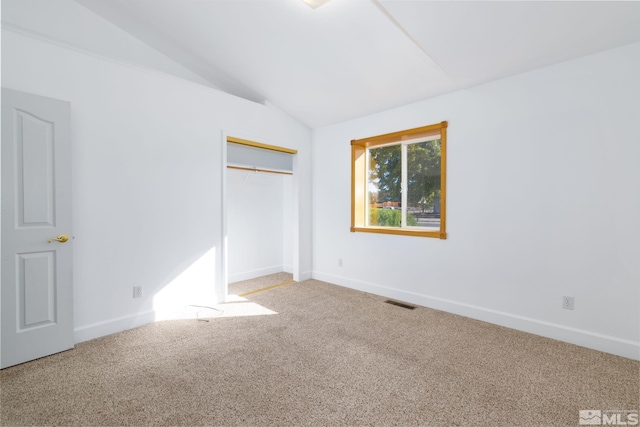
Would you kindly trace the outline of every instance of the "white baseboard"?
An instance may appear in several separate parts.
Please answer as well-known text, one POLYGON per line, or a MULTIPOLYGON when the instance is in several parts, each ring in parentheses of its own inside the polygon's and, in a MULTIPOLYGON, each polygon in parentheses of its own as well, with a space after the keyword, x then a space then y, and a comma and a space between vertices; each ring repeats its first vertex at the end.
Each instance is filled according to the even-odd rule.
POLYGON ((153 310, 103 321, 75 328, 74 331, 74 342, 76 344, 127 330, 163 320, 183 318, 188 311, 190 307, 214 307, 219 304, 216 302, 209 302, 201 300, 192 304, 182 303, 178 303, 172 307, 161 310, 153 310))
POLYGON ((245 280, 249 280, 255 278, 271 274, 273 274, 285 271, 282 265, 274 266, 233 274, 229 274, 228 279, 228 283, 232 283, 245 280))
POLYGON ((439 310, 538 335, 608 353, 640 361, 640 343, 553 323, 454 301, 411 292, 404 291, 376 284, 359 281, 320 272, 313 272, 313 278, 322 281, 374 294, 439 310))
POLYGON ((74 329, 74 340, 76 344, 101 337, 137 327, 156 321, 158 315, 154 310, 117 318, 95 323, 80 327, 74 329))

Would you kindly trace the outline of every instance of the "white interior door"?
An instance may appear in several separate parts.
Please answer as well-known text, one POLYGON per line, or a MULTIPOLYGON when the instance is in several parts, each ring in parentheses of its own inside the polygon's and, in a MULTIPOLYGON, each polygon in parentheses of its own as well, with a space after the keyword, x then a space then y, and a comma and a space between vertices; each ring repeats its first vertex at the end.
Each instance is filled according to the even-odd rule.
POLYGON ((70 106, 67 102, 2 88, 2 150, 1 155, 2 175, 2 246, 0 356, 0 367, 3 368, 69 349, 74 346, 73 331, 72 246, 71 197, 70 106))

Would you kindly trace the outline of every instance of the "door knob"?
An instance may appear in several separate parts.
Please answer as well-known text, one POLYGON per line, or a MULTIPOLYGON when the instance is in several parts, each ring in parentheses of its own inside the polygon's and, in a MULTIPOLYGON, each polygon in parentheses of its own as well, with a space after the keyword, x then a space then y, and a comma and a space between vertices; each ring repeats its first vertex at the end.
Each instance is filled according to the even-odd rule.
POLYGON ((61 234, 55 238, 48 240, 48 243, 52 243, 50 242, 55 241, 62 243, 66 242, 69 240, 69 236, 65 234, 61 234))

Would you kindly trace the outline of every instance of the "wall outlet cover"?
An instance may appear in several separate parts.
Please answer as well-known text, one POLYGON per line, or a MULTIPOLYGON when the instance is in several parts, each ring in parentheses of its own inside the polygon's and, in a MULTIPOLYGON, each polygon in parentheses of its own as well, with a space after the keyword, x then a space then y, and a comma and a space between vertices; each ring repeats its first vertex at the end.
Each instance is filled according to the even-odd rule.
POLYGON ((574 308, 574 297, 570 296, 563 296, 562 304, 562 308, 570 310, 573 310, 574 308))
POLYGON ((133 298, 141 298, 142 296, 142 286, 134 286, 133 289, 133 298))

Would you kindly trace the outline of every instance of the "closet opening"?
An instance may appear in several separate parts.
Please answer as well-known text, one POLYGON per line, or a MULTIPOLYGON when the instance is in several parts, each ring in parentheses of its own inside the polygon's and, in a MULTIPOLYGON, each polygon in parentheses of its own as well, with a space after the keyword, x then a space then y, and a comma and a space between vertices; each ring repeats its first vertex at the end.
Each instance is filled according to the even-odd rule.
POLYGON ((233 291, 254 291, 261 286, 273 286, 275 281, 290 281, 299 279, 297 193, 298 184, 296 175, 297 151, 292 149, 225 135, 223 147, 223 198, 222 215, 224 245, 222 249, 223 279, 222 286, 218 286, 218 301, 228 301, 230 283, 243 282, 242 287, 233 291))

